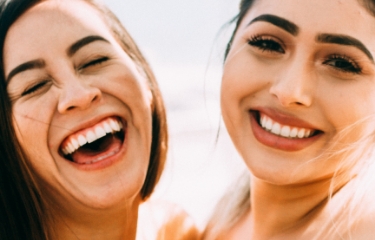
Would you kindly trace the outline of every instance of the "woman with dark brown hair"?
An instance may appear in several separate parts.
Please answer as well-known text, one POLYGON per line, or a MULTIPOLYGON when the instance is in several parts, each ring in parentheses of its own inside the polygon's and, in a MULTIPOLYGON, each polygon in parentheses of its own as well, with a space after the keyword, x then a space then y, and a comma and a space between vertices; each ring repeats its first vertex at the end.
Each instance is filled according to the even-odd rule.
MULTIPOLYGON (((166 157, 167 145, 167 129, 164 105, 154 75, 132 39, 118 20, 106 7, 92 0, 9 0, 1 2, 0 22, 1 68, 0 101, 2 114, 1 160, 9 169, 2 168, 3 172, 18 180, 14 182, 5 175, 0 176, 15 185, 13 196, 9 194, 5 185, 1 190, 3 202, 1 210, 7 212, 1 217, 9 219, 2 224, 1 239, 135 239, 137 226, 139 205, 149 197, 160 177, 166 157), (18 213, 9 208, 9 204, 20 206, 18 213)), ((174 228, 182 230, 179 234, 183 238, 183 231, 193 226, 189 224, 187 228, 174 228)))
POLYGON ((375 239, 375 233, 375 195, 374 123, 375 117, 375 67, 374 63, 375 47, 374 35, 375 27, 375 2, 371 0, 242 0, 236 22, 236 27, 227 49, 223 72, 221 94, 221 107, 223 118, 231 138, 247 167, 247 172, 219 203, 204 234, 204 239, 362 239, 375 239))

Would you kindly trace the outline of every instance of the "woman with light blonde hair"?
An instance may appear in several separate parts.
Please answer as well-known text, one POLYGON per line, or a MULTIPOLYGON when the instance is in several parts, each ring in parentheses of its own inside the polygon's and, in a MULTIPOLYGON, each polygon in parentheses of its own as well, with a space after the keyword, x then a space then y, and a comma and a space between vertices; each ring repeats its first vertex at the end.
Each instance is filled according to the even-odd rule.
POLYGON ((375 157, 374 153, 375 121, 375 2, 371 0, 300 0, 242 0, 235 30, 227 48, 222 80, 221 97, 222 115, 232 141, 249 169, 219 203, 204 233, 205 239, 375 239, 375 157))

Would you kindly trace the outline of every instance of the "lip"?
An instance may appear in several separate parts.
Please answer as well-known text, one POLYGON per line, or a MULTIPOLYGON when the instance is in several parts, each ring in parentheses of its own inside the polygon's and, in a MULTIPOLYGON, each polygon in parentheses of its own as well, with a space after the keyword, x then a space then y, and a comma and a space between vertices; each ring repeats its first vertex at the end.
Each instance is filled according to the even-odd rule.
POLYGON ((317 127, 303 120, 287 114, 285 114, 270 108, 259 108, 255 109, 251 109, 251 111, 255 111, 263 113, 279 123, 285 125, 289 125, 294 127, 312 129, 319 130, 317 127))
POLYGON ((281 113, 277 112, 272 109, 251 109, 249 112, 250 122, 254 136, 262 144, 272 148, 281 150, 286 151, 298 151, 303 149, 307 147, 312 144, 320 138, 321 138, 324 132, 318 129, 312 125, 300 119, 281 113), (276 135, 269 132, 262 128, 259 124, 257 118, 259 113, 263 113, 281 124, 295 127, 302 128, 312 129, 317 131, 317 133, 310 137, 304 138, 288 138, 276 135))
POLYGON ((127 126, 126 120, 124 118, 117 115, 108 115, 104 116, 97 117, 86 122, 81 124, 70 131, 64 138, 59 145, 58 152, 62 159, 72 165, 77 169, 87 171, 100 170, 110 166, 119 161, 126 152, 128 139, 129 137, 129 132, 127 127, 124 127, 123 132, 124 130, 124 140, 118 152, 113 155, 102 160, 94 163, 86 164, 80 164, 66 159, 61 151, 61 144, 71 135, 80 131, 94 126, 98 123, 110 117, 114 117, 120 119, 123 125, 123 126, 127 126))

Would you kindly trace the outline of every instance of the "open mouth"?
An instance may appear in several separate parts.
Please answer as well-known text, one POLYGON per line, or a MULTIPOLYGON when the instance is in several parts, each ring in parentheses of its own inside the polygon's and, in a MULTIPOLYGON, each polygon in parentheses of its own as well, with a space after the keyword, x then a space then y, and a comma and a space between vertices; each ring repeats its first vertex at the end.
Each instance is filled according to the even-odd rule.
POLYGON ((106 159, 114 155, 119 152, 124 142, 126 130, 126 122, 121 121, 118 117, 109 117, 93 126, 75 133, 67 137, 60 146, 60 154, 66 159, 78 164, 92 164, 106 159))
POLYGON ((265 130, 277 136, 292 139, 301 139, 310 138, 319 134, 323 132, 322 131, 314 129, 298 127, 286 125, 277 122, 272 119, 266 115, 261 113, 258 111, 251 111, 251 112, 255 117, 259 126, 265 130))

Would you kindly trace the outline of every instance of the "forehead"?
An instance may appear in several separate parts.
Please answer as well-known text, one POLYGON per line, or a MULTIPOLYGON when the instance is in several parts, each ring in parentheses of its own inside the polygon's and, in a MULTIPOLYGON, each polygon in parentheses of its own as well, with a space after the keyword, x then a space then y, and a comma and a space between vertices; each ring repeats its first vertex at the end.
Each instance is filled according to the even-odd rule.
POLYGON ((18 62, 27 60, 31 56, 37 57, 48 51, 54 51, 61 47, 65 47, 83 37, 90 35, 100 35, 109 39, 112 36, 110 31, 100 16, 98 11, 88 4, 79 0, 66 0, 62 1, 54 0, 50 0, 38 4, 30 9, 20 16, 10 28, 5 39, 4 50, 4 60, 5 64, 11 62, 18 62))
POLYGON ((262 14, 273 14, 289 20, 304 28, 322 32, 341 33, 344 31, 355 34, 357 33, 371 30, 368 34, 375 33, 375 18, 360 4, 358 0, 285 0, 280 0, 276 1, 272 0, 256 0, 254 4, 245 17, 242 24, 247 24, 252 19, 262 14))

